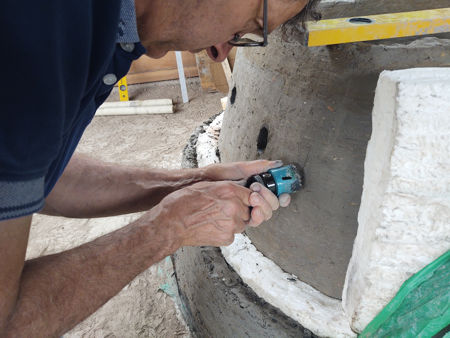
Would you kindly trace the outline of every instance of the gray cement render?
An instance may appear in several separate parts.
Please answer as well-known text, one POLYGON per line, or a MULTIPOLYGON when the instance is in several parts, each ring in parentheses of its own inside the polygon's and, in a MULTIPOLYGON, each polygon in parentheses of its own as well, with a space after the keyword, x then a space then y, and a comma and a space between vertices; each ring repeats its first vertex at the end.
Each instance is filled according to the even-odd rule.
POLYGON ((384 14, 433 9, 444 8, 450 7, 450 0, 379 0, 346 0, 342 1, 328 0, 321 0, 317 7, 318 12, 322 13, 322 18, 326 19, 346 17, 351 17, 384 14))
MULTIPOLYGON (((450 45, 443 34, 436 38, 394 40, 307 49, 300 43, 305 39, 299 27, 292 26, 272 34, 267 49, 241 49, 238 53, 234 74, 237 95, 235 103, 227 110, 220 140, 221 158, 223 162, 264 158, 283 159, 286 163, 295 162, 306 170, 305 190, 294 196, 291 207, 277 212, 272 221, 248 233, 257 248, 287 271, 295 274, 321 291, 336 298, 341 298, 342 288, 357 228, 356 219, 361 194, 364 154, 371 131, 370 113, 372 109, 374 91, 379 73, 386 69, 450 65, 450 45), (270 129, 267 147, 262 153, 257 150, 257 138, 262 125, 270 129)), ((186 318, 197 337, 310 337, 311 333, 288 318, 254 294, 226 262, 218 249, 206 248, 182 248, 173 258, 186 318)), ((320 4, 320 8, 325 9, 324 18, 365 15, 417 9, 448 7, 450 0, 410 1, 395 2, 380 0, 320 4)), ((196 166, 188 158, 196 158, 192 146, 187 146, 183 162, 183 166, 196 166)), ((195 134, 188 144, 197 142, 195 134)))
POLYGON ((227 162, 262 158, 282 160, 286 163, 296 163, 305 170, 305 185, 302 191, 294 195, 291 206, 276 213, 270 221, 255 229, 248 229, 247 233, 256 247, 266 256, 274 261, 283 269, 298 276, 302 280, 329 296, 340 298, 357 228, 357 219, 363 180, 363 167, 366 148, 371 132, 371 115, 375 87, 380 72, 387 69, 399 69, 415 67, 446 66, 450 64, 449 41, 429 37, 410 42, 397 40, 369 43, 358 43, 325 47, 307 48, 296 42, 284 43, 281 32, 276 32, 270 39, 269 46, 264 49, 242 49, 238 52, 234 75, 236 86, 236 101, 226 110, 220 140, 220 150, 222 161, 227 162), (258 134, 263 126, 269 131, 267 148, 262 152, 257 149, 258 134))
POLYGON ((272 337, 281 338, 294 337, 303 338, 316 337, 313 333, 285 315, 279 310, 260 298, 243 282, 239 276, 227 263, 218 248, 206 247, 201 248, 185 247, 177 252, 174 256, 174 264, 181 298, 183 305, 182 312, 195 337, 272 337))

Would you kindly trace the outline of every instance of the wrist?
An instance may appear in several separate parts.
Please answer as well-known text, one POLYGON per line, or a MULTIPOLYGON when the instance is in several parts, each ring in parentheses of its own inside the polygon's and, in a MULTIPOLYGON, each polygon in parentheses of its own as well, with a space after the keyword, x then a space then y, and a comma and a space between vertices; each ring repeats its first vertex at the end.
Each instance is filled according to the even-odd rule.
POLYGON ((208 166, 204 167, 195 169, 196 170, 196 174, 197 182, 210 181, 214 180, 213 179, 212 175, 210 173, 210 166, 208 166))
POLYGON ((182 228, 177 223, 172 214, 168 209, 164 207, 163 202, 161 202, 143 215, 140 219, 147 228, 148 232, 149 243, 153 243, 150 245, 154 245, 155 241, 158 242, 162 254, 161 259, 176 252, 183 244, 183 235, 182 228))

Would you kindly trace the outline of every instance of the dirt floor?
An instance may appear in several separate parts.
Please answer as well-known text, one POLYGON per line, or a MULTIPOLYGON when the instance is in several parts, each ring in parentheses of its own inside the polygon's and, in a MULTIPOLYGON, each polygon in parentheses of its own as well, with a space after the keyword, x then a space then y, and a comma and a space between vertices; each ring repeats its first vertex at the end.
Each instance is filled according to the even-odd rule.
MULTIPOLYGON (((164 98, 172 98, 176 106, 176 114, 115 117, 95 117, 83 136, 77 151, 113 163, 143 167, 157 167, 171 169, 180 167, 182 150, 191 134, 199 124, 221 110, 220 99, 225 95, 218 93, 203 93, 199 82, 197 78, 188 80, 190 103, 182 104, 180 89, 177 80, 150 84, 129 86, 130 99, 137 100, 164 98)), ((177 294, 173 276, 173 269, 171 259, 167 258, 140 275, 98 311, 63 337, 190 337, 190 333, 180 315, 174 302, 177 294)), ((68 219, 38 215, 34 217, 30 237, 27 258, 37 257, 62 251, 92 240, 127 224, 140 215, 136 214, 116 217, 93 219, 68 219)), ((108 100, 116 100, 118 95, 115 89, 108 100)))

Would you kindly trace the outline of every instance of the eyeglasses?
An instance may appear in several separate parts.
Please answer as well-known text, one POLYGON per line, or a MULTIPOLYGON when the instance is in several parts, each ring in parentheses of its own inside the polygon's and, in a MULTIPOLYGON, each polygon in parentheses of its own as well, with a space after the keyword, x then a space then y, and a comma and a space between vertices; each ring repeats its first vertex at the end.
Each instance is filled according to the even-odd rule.
POLYGON ((263 9, 263 41, 258 41, 255 39, 246 37, 248 34, 244 35, 244 37, 240 37, 237 33, 234 38, 228 42, 231 45, 239 47, 263 47, 267 46, 268 42, 268 0, 264 0, 263 9))

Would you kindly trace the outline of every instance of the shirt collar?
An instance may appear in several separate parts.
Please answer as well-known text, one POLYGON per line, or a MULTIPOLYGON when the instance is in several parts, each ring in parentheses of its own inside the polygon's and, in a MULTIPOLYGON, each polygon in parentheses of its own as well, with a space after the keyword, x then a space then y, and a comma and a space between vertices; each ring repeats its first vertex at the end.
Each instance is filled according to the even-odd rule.
POLYGON ((137 29, 136 15, 135 6, 134 0, 121 0, 121 5, 119 23, 117 41, 119 43, 136 43, 140 41, 137 29))

